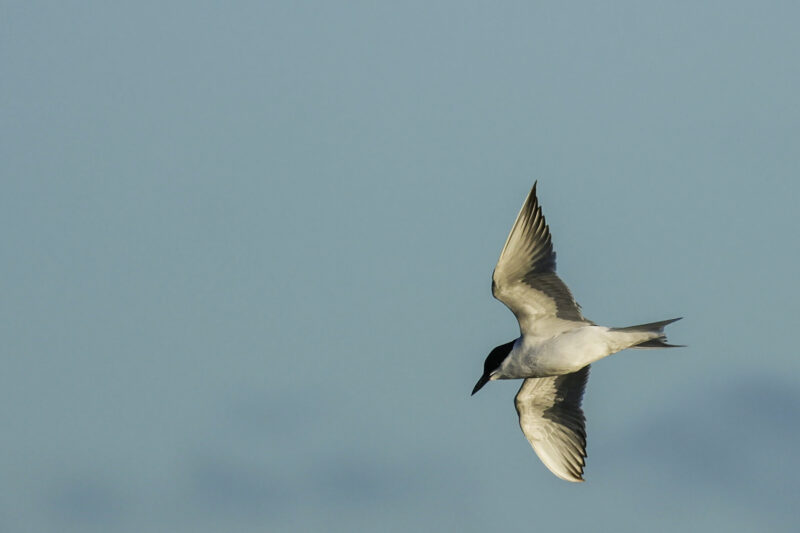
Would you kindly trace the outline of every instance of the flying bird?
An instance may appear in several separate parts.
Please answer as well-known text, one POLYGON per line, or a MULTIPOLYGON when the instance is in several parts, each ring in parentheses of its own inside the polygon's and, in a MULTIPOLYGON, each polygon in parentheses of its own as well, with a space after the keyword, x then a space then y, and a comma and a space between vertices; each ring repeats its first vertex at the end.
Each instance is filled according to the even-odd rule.
POLYGON ((585 318, 567 286, 556 274, 556 258, 549 229, 537 199, 535 183, 522 207, 508 236, 493 273, 492 290, 494 296, 508 307, 516 317, 520 328, 520 337, 494 348, 485 359, 483 373, 472 391, 473 395, 490 381, 502 379, 524 379, 514 400, 521 429, 541 461, 556 476, 567 481, 582 482, 586 455, 585 419, 581 405, 591 363, 627 348, 659 348, 678 347, 666 343, 664 327, 680 318, 621 328, 600 326, 585 318))

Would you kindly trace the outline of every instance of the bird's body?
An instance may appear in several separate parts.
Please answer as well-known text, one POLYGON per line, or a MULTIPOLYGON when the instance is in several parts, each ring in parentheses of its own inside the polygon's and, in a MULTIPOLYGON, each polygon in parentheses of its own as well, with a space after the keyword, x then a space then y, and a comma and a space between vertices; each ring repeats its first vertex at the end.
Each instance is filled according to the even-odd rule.
POLYGON ((473 390, 473 395, 489 381, 501 379, 525 379, 514 401, 523 432, 544 464, 557 476, 568 481, 582 481, 586 453, 585 425, 581 402, 591 363, 627 348, 664 348, 673 346, 666 343, 663 327, 677 319, 621 328, 600 326, 585 318, 566 285, 555 273, 555 258, 549 230, 538 203, 535 183, 512 228, 494 271, 492 286, 493 294, 515 314, 520 326, 520 337, 495 348, 486 359, 483 374, 473 390))
POLYGON ((532 378, 555 376, 574 372, 600 359, 622 350, 659 337, 658 333, 647 331, 628 331, 585 323, 572 323, 570 328, 566 323, 559 323, 557 328, 551 329, 551 335, 524 335, 515 340, 512 349, 497 371, 491 375, 490 380, 532 378))

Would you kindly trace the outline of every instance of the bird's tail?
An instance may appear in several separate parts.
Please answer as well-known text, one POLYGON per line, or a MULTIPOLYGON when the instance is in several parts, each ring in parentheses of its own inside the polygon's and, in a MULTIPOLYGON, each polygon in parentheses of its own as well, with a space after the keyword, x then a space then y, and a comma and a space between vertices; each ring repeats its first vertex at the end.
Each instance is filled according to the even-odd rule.
POLYGON ((621 328, 612 328, 612 331, 631 332, 647 332, 659 334, 659 337, 642 342, 631 348, 661 348, 684 347, 686 345, 674 345, 666 343, 666 336, 664 333, 664 327, 683 318, 681 317, 673 319, 621 328))

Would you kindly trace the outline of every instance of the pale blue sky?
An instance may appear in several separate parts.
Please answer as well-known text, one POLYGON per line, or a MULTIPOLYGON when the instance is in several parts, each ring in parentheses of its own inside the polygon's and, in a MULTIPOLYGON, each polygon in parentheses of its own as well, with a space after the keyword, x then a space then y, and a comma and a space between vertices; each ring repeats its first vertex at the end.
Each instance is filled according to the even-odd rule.
POLYGON ((0 234, 2 250, 0 413, 0 530, 12 532, 269 531, 530 531, 788 531, 795 525, 800 469, 800 359, 797 352, 800 166, 800 6, 791 2, 506 3, 140 2, 129 4, 2 1, 0 5, 0 234), (519 430, 513 406, 517 383, 493 383, 470 399, 487 351, 517 335, 515 319, 490 293, 490 274, 515 215, 535 178, 558 253, 559 271, 593 321, 618 326, 684 316, 668 333, 683 350, 623 352, 594 366, 585 399, 589 438, 586 484, 560 482, 542 467, 519 430))

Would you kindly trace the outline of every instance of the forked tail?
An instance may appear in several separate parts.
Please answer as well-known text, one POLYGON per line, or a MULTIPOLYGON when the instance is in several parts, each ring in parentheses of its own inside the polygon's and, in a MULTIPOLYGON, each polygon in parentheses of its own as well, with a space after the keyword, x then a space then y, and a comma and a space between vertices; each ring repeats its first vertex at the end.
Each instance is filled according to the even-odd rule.
POLYGON ((685 347, 685 345, 674 345, 666 343, 666 336, 664 332, 664 327, 683 318, 681 317, 657 322, 644 324, 621 328, 612 328, 612 331, 635 332, 650 332, 660 334, 657 338, 645 341, 634 346, 631 348, 660 348, 685 347))

